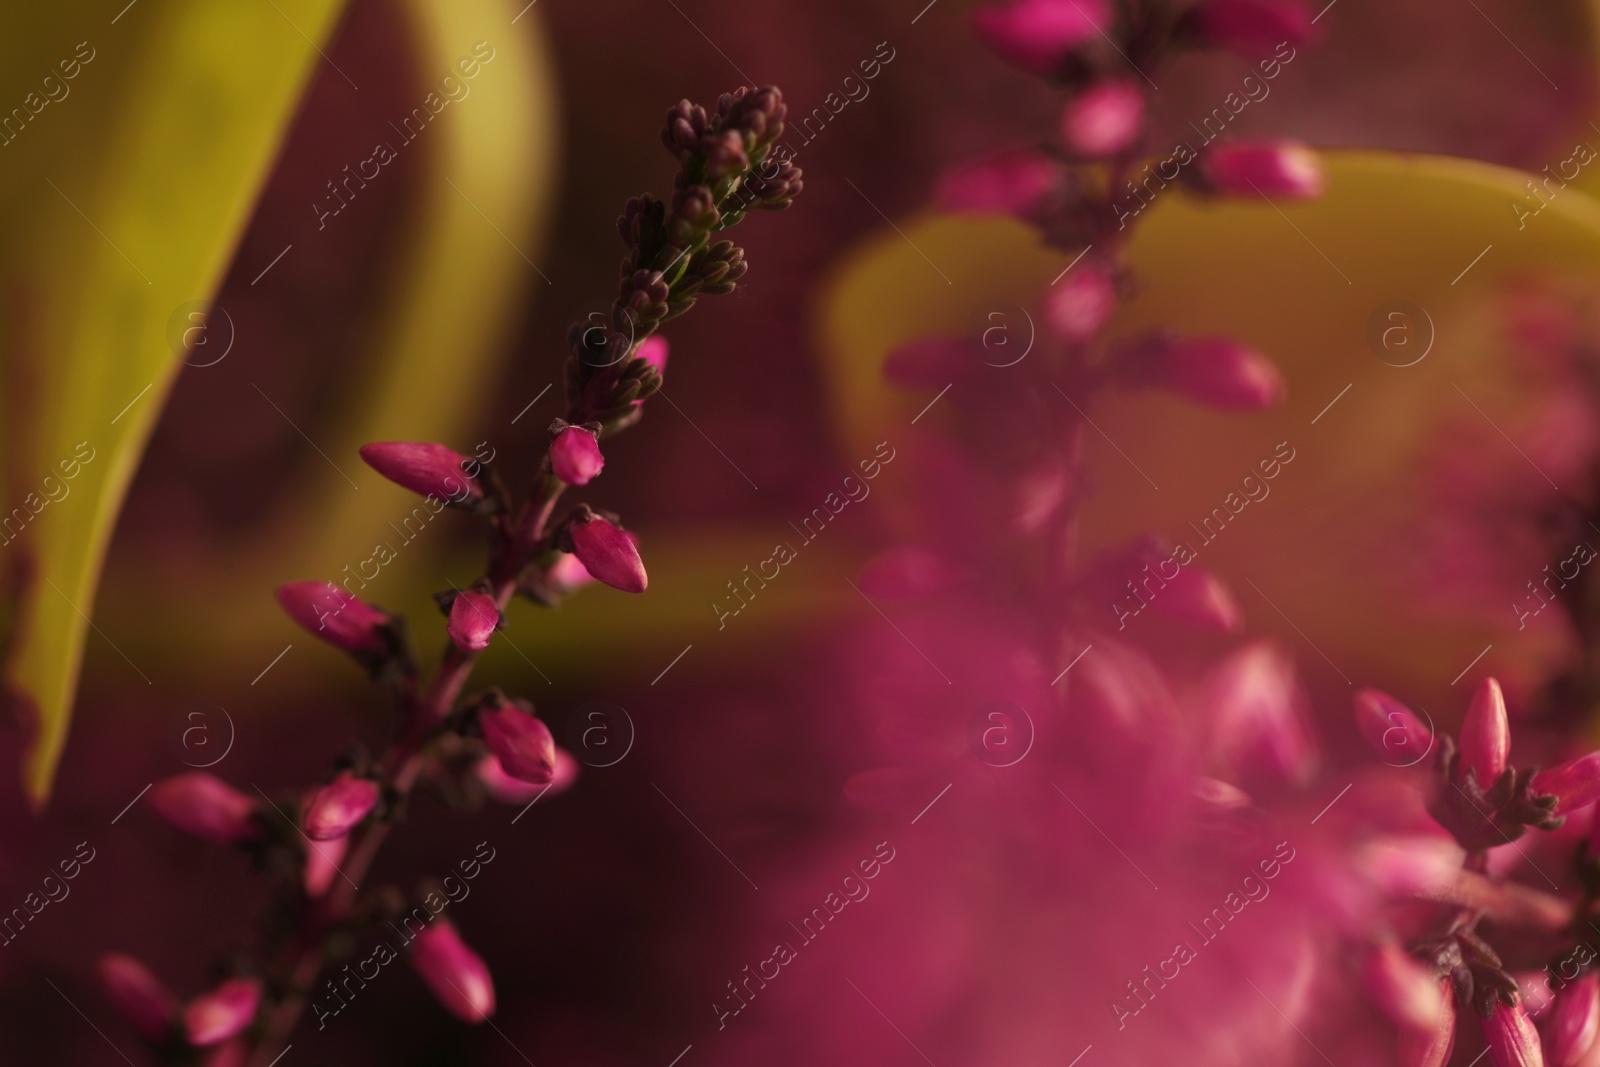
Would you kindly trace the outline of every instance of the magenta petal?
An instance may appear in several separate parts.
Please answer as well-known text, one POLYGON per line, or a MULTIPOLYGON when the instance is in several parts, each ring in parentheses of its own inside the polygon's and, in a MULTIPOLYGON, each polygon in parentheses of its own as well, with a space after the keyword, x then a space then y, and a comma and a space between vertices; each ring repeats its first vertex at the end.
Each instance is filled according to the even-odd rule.
POLYGON ((575 520, 568 529, 575 554, 595 579, 625 592, 642 593, 647 587, 647 575, 631 535, 602 518, 592 516, 575 520))
POLYGON ((127 955, 113 953, 102 956, 96 968, 108 998, 119 1013, 144 1039, 160 1043, 171 1035, 179 1010, 177 1000, 143 963, 127 955))
POLYGON ((1584 807, 1600 799, 1600 752, 1595 752, 1542 771, 1533 777, 1531 783, 1534 792, 1556 796, 1558 800, 1557 811, 1565 813, 1584 807))
POLYGON ((447 631, 453 643, 464 652, 477 652, 487 647, 501 617, 493 597, 485 593, 474 591, 461 592, 452 604, 447 631))
POLYGON ((232 845, 247 842, 259 836, 260 828, 253 816, 256 810, 256 801, 210 774, 203 772, 188 772, 156 783, 150 790, 149 802, 159 815, 176 828, 203 841, 220 845, 232 845))
POLYGON ((1482 683, 1474 695, 1462 725, 1459 739, 1460 757, 1459 774, 1472 771, 1480 788, 1487 789, 1505 772, 1509 760, 1510 740, 1509 722, 1503 693, 1497 680, 1489 678, 1482 683))
POLYGON ((358 777, 349 771, 343 771, 330 783, 319 790, 306 807, 303 819, 306 835, 314 840, 327 840, 345 836, 369 814, 376 805, 381 793, 378 783, 370 779, 358 777))
POLYGON ((602 472, 604 461, 595 433, 581 427, 568 425, 559 432, 550 445, 549 453, 553 470, 556 476, 569 485, 586 485, 602 472))
POLYGON ((1322 195, 1327 185, 1326 169, 1319 155, 1309 147, 1295 142, 1213 144, 1202 154, 1200 164, 1204 179, 1216 193, 1229 196, 1280 199, 1310 199, 1322 195))
POLYGON ((545 785, 553 780, 556 764, 556 753, 553 738, 547 726, 539 719, 508 703, 495 703, 481 710, 479 719, 485 742, 507 774, 523 781, 545 785))
POLYGON ((463 468, 463 464, 471 464, 472 460, 440 444, 423 442, 380 442, 361 446, 360 453, 365 462, 384 477, 416 493, 459 504, 481 499, 484 493, 476 478, 469 476, 463 468))
POLYGON ((1538 1034, 1523 1005, 1519 1003, 1509 1006, 1496 1002, 1493 1007, 1490 1017, 1482 1023, 1488 1047, 1490 1063, 1495 1067, 1544 1067, 1544 1059, 1538 1034))
POLYGON ((384 654, 389 648, 380 628, 389 622, 388 616, 362 601, 343 588, 328 581, 301 581, 284 584, 277 589, 276 596, 286 613, 306 630, 339 648, 358 654, 384 654))
POLYGON ((1431 749, 1432 737, 1430 730, 1403 703, 1388 695, 1374 689, 1365 689, 1357 692, 1354 699, 1354 711, 1358 727, 1370 746, 1391 765, 1406 766, 1415 764, 1431 749))

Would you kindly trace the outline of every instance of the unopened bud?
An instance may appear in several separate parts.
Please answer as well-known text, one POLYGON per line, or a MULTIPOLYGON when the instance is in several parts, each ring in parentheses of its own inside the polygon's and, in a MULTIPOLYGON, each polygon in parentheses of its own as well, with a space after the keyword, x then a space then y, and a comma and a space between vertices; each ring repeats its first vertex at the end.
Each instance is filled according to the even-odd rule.
POLYGON ((939 180, 936 198, 941 208, 947 211, 966 213, 1002 213, 1028 217, 1055 186, 1060 175, 1060 167, 1057 162, 1033 150, 1016 149, 958 165, 945 172, 939 180))
POLYGON ((1399 700, 1373 689, 1362 689, 1354 697, 1354 711, 1358 727, 1370 746, 1389 763, 1409 766, 1418 761, 1432 748, 1431 731, 1399 700))
POLYGON ((586 570, 597 580, 625 592, 640 593, 647 589, 648 577, 632 537, 627 532, 584 507, 580 509, 565 529, 562 537, 570 546, 570 550, 583 564, 586 570))
POLYGON ((1492 1007, 1490 1017, 1483 1021, 1483 1028, 1488 1047, 1490 1061, 1493 1067, 1544 1067, 1544 1059, 1537 1031, 1520 1001, 1509 1006, 1497 1001, 1492 1007))
POLYGON ((466 473, 466 468, 475 461, 440 444, 428 442, 379 442, 363 445, 359 451, 364 461, 382 476, 416 493, 456 504, 468 504, 483 498, 484 492, 477 478, 466 473))
POLYGON ((555 748, 554 773, 546 784, 541 784, 525 781, 507 774, 497 757, 492 754, 485 755, 475 767, 476 776, 490 796, 497 801, 506 804, 521 805, 548 794, 553 796, 566 791, 575 783, 579 774, 579 763, 563 749, 555 748))
POLYGON ((1314 25, 1308 10, 1296 0, 1206 0, 1187 12, 1180 22, 1180 31, 1209 45, 1228 49, 1247 59, 1258 59, 1286 46, 1298 46, 1312 40, 1314 25))
POLYGON ((1285 398, 1288 389, 1281 373, 1271 361, 1253 349, 1227 336, 1182 337, 1161 332, 1138 339, 1122 347, 1115 356, 1117 379, 1125 385, 1163 389, 1199 403, 1228 410, 1253 411, 1275 406, 1285 398))
POLYGON ((1568 813, 1600 800, 1600 752, 1595 752, 1542 771, 1532 777, 1531 786, 1535 793, 1553 795, 1558 798, 1557 812, 1568 813))
POLYGON ((234 845, 251 841, 260 836, 261 828, 254 816, 257 806, 254 800, 209 773, 197 771, 181 774, 157 783, 150 789, 149 802, 159 815, 176 828, 200 840, 219 845, 234 845))
POLYGON ((1099 35, 1112 20, 1107 0, 1009 0, 976 10, 971 17, 976 34, 999 56, 1026 70, 1043 75, 1055 74, 1076 48, 1099 35))
POLYGON ((1453 988, 1450 979, 1443 979, 1437 986, 1441 1009, 1438 1024, 1432 1032, 1424 1032, 1402 1029, 1397 1042, 1397 1060, 1400 1067, 1444 1067, 1449 1061, 1454 1048, 1456 1016, 1453 988))
POLYGON ((381 796, 380 785, 371 779, 360 777, 347 770, 339 773, 335 779, 320 789, 306 806, 303 819, 306 835, 314 841, 329 840, 346 836, 370 814, 381 796))
POLYGON ((259 1007, 262 993, 261 982, 252 978, 235 978, 224 982, 211 991, 194 998, 183 1012, 184 1030, 190 1044, 200 1048, 219 1044, 235 1036, 251 1024, 259 1007))
POLYGON ((1548 1024, 1546 1039, 1550 1067, 1577 1067, 1591 1051, 1600 1033, 1600 976, 1592 971, 1581 975, 1556 993, 1554 1010, 1548 1024))
POLYGON ((1117 291, 1114 277, 1109 269, 1089 259, 1048 289, 1044 298, 1044 313, 1047 323, 1058 338, 1070 344, 1083 344, 1094 338, 1106 324, 1117 306, 1117 291))
POLYGON ((543 721, 512 703, 497 697, 479 711, 479 722, 485 742, 506 773, 522 781, 543 784, 551 782, 555 773, 556 751, 551 733, 543 721))
POLYGON ((1430 1035, 1437 1031, 1443 1011, 1438 982, 1432 971, 1394 942, 1387 942, 1374 949, 1366 960, 1363 971, 1367 992, 1375 1004, 1400 1028, 1430 1035))
POLYGON ((1264 196, 1270 199, 1311 199, 1321 196, 1327 185, 1326 171, 1320 156, 1312 149, 1299 142, 1279 142, 1218 144, 1207 148, 1200 156, 1198 175, 1202 188, 1218 195, 1240 197, 1264 196))
POLYGON ((97 966, 98 975, 108 998, 114 1007, 142 1038, 153 1043, 162 1043, 171 1036, 178 1017, 179 1008, 176 1000, 160 980, 141 962, 127 955, 112 953, 101 957, 97 966))
POLYGON ((1073 156, 1084 159, 1100 159, 1110 157, 1129 148, 1138 140, 1144 121, 1146 106, 1145 94, 1138 85, 1128 79, 1114 79, 1093 85, 1067 100, 1061 109, 1058 126, 1062 144, 1073 156))
POLYGON ((387 615, 362 601, 341 587, 327 581, 303 581, 284 584, 276 590, 277 599, 287 614, 306 630, 339 648, 360 656, 385 655, 389 650, 389 642, 382 630, 391 621, 387 615))
POLYGON ((501 617, 493 597, 483 592, 469 590, 460 593, 456 596, 451 606, 447 631, 454 645, 463 652, 478 652, 487 647, 501 617))
POLYGON ((334 878, 339 875, 339 866, 342 862, 350 844, 349 835, 322 841, 308 842, 302 876, 303 885, 308 898, 317 899, 324 895, 332 884, 334 878))
POLYGON ((604 462, 596 434, 591 430, 581 426, 566 425, 555 433, 549 451, 553 471, 558 478, 570 485, 586 485, 602 471, 604 462))
POLYGON ((438 918, 416 935, 410 959, 413 967, 444 1008, 461 1021, 476 1024, 486 1020, 495 1012, 495 995, 491 976, 484 961, 464 943, 448 919, 438 918))
POLYGON ((1464 778, 1469 771, 1473 774, 1479 787, 1486 790, 1501 777, 1508 765, 1510 746, 1510 731, 1504 696, 1497 680, 1490 678, 1483 681, 1474 695, 1461 728, 1459 740, 1460 762, 1458 773, 1464 778))

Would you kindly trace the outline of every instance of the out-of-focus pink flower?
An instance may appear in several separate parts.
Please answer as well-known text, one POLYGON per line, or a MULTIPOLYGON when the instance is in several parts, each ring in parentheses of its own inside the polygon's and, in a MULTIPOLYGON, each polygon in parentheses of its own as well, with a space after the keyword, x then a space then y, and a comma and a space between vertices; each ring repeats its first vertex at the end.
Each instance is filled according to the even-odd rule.
POLYGON ((358 776, 347 770, 341 772, 334 780, 318 790, 306 807, 303 819, 306 835, 313 840, 320 841, 344 837, 369 815, 378 802, 381 792, 379 784, 371 779, 358 776))
POLYGON ((219 1044, 238 1034, 251 1024, 259 1007, 262 993, 261 983, 255 978, 235 978, 222 983, 212 990, 193 999, 185 1009, 183 1017, 185 1034, 190 1044, 201 1048, 219 1044))
POLYGON ((1138 140, 1144 120, 1146 104, 1145 93, 1139 85, 1127 79, 1117 78, 1099 82, 1068 98, 1059 115, 1058 128, 1063 146, 1074 156, 1087 159, 1097 159, 1112 156, 1132 146, 1138 140))
POLYGON ((1544 1059, 1537 1031, 1520 1002, 1509 1006, 1496 1001, 1487 1020, 1482 1021, 1491 1064, 1495 1067, 1544 1067, 1544 1059))
POLYGON ((1430 1032, 1401 1029, 1397 1043, 1397 1058, 1399 1067, 1444 1067, 1449 1061, 1455 1042, 1456 1013, 1452 983, 1447 979, 1438 984, 1438 997, 1441 1008, 1436 1028, 1430 1032))
POLYGON ((1464 778, 1469 771, 1482 789, 1488 789, 1505 771, 1509 761, 1510 731, 1504 695, 1497 680, 1490 678, 1480 684, 1472 699, 1460 731, 1460 759, 1459 774, 1464 778))
POLYGON ((1207 681, 1201 700, 1216 724, 1219 744, 1224 754, 1242 770, 1273 775, 1299 784, 1308 780, 1315 766, 1316 754, 1305 723, 1305 700, 1290 657, 1277 644, 1262 640, 1243 645, 1214 669, 1207 681))
POLYGON ((1444 1012, 1438 981, 1430 970, 1396 943, 1384 942, 1368 955, 1363 970, 1366 988, 1373 1001, 1397 1026, 1430 1036, 1436 1033, 1444 1012))
POLYGON ((1600 974, 1590 971, 1581 975, 1556 993, 1554 1007, 1546 1032, 1546 1042, 1550 1067, 1578 1067, 1596 1044, 1596 1037, 1600 1035, 1600 974))
POLYGON ((312 841, 307 843, 306 854, 302 875, 302 883, 308 898, 317 899, 324 895, 332 884, 350 844, 351 838, 347 835, 323 841, 312 841))
POLYGON ((1584 807, 1600 799, 1600 752, 1594 752, 1540 772, 1532 777, 1531 786, 1536 793, 1555 795, 1558 799, 1557 812, 1566 813, 1584 807))
POLYGON ((1055 73, 1074 49, 1099 35, 1112 19, 1107 0, 1010 0, 979 9, 972 14, 972 24, 979 37, 1002 58, 1026 70, 1043 75, 1055 73))
POLYGON ((545 580, 553 592, 563 595, 570 593, 593 581, 593 577, 577 556, 567 553, 561 553, 545 572, 545 580))
POLYGON ((256 802, 211 774, 195 770, 156 783, 150 790, 149 802, 161 817, 176 828, 200 840, 219 845, 236 845, 256 839, 262 831, 255 818, 256 802))
POLYGON ((452 641, 462 652, 477 652, 486 648, 500 620, 500 614, 492 596, 486 593, 469 590, 458 594, 451 606, 447 630, 452 641))
POLYGON ((1364 737, 1375 752, 1393 765, 1414 765, 1432 748, 1432 732, 1400 701, 1375 689, 1362 689, 1354 696, 1354 711, 1357 724, 1364 737))
POLYGON ((950 588, 961 579, 960 569, 933 549, 918 545, 903 545, 885 551, 864 564, 859 580, 862 591, 870 596, 898 600, 934 595, 950 588))
MULTIPOLYGON (((656 371, 659 375, 664 376, 669 354, 669 344, 665 337, 658 334, 653 334, 640 343, 634 353, 635 358, 641 359, 656 371)), ((641 405, 645 402, 643 398, 633 401, 634 406, 641 405)))
POLYGON ((1201 776, 1196 779, 1192 792, 1205 806, 1213 810, 1223 812, 1233 812, 1249 808, 1253 803, 1248 794, 1232 784, 1211 777, 1201 776))
POLYGON ((568 527, 567 535, 570 539, 573 551, 590 575, 604 583, 625 592, 642 593, 647 588, 648 578, 633 538, 625 531, 593 513, 584 513, 575 518, 568 527))
POLYGON ((388 651, 388 644, 381 631, 390 621, 387 615, 362 601, 343 588, 328 581, 302 581, 283 584, 275 591, 278 601, 288 615, 306 630, 339 648, 360 655, 381 655, 388 651))
POLYGON ((935 200, 946 211, 968 213, 1002 213, 1027 217, 1054 187, 1058 179, 1059 164, 1043 155, 1030 149, 1011 149, 984 158, 955 165, 944 172, 938 183, 935 200))
POLYGON ((476 1024, 487 1020, 495 1012, 495 994, 491 976, 485 963, 461 938, 448 919, 437 918, 415 937, 410 959, 413 967, 440 1003, 448 1012, 464 1022, 476 1024))
POLYGON ((569 789, 576 781, 580 772, 578 762, 566 751, 558 747, 555 751, 554 771, 548 783, 540 784, 523 780, 507 774, 496 756, 487 753, 476 765, 475 772, 479 781, 497 802, 516 805, 525 804, 539 797, 557 795, 569 789))
POLYGON ((556 750, 550 730, 541 720, 508 702, 497 699, 479 711, 479 721, 485 742, 505 772, 514 778, 541 785, 549 783, 553 780, 556 768, 556 750))
POLYGON ((178 1017, 179 1007, 176 999, 159 979, 141 962, 125 954, 111 953, 101 957, 96 968, 107 996, 118 1013, 146 1040, 156 1043, 163 1042, 172 1035, 178 1017))
POLYGON ((557 432, 550 446, 549 453, 553 471, 557 477, 567 484, 581 486, 587 484, 600 474, 604 466, 604 459, 595 433, 580 426, 568 425, 557 432))
POLYGON ((1205 0, 1185 14, 1182 22, 1184 30, 1205 43, 1224 48, 1249 59, 1256 59, 1269 54, 1282 45, 1299 46, 1312 39, 1315 28, 1309 11, 1297 0, 1205 0))
POLYGON ((1127 385, 1160 388, 1205 405, 1228 410, 1253 411, 1281 404, 1287 394, 1287 383, 1275 364, 1257 351, 1231 338, 1222 336, 1182 337, 1162 332, 1136 340, 1120 349, 1116 355, 1118 379, 1127 385))
POLYGON ((1326 170, 1320 156, 1311 148, 1295 142, 1281 142, 1218 144, 1208 147, 1201 155, 1199 165, 1202 182, 1212 192, 1226 196, 1292 199, 1312 199, 1323 195, 1327 182, 1326 170))
POLYGON ((1460 873, 1465 853, 1455 842, 1441 835, 1397 835, 1378 837, 1363 846, 1356 852, 1355 869, 1386 895, 1401 898, 1442 893, 1460 873))
POLYGON ((475 461, 440 444, 424 442, 382 442, 363 445, 359 450, 362 457, 373 469, 386 478, 416 493, 459 504, 474 502, 483 498, 484 492, 476 477, 468 475, 463 467, 475 461))
POLYGON ((1117 307, 1117 293, 1115 280, 1110 270, 1092 260, 1087 260, 1049 288, 1044 296, 1043 311, 1047 323, 1058 338, 1070 344, 1084 343, 1098 335, 1117 307))
POLYGON ((1242 611, 1226 583, 1213 573, 1191 565, 1183 568, 1161 590, 1153 602, 1153 608, 1168 616, 1207 629, 1223 632, 1238 632, 1244 624, 1242 611))

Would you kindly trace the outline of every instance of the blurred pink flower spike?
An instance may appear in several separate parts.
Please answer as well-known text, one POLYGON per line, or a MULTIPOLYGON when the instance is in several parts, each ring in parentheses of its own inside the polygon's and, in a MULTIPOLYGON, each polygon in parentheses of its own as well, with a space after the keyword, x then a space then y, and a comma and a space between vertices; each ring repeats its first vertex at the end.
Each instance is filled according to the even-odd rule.
POLYGON ((1432 1032, 1420 1032, 1402 1028, 1397 1043, 1397 1060, 1399 1067, 1444 1067, 1449 1063, 1455 1042, 1456 1014, 1452 982, 1446 979, 1437 984, 1439 1001, 1441 1008, 1438 1025, 1432 1032))
POLYGON ((379 801, 381 793, 379 784, 374 780, 358 776, 347 769, 318 791, 307 805, 303 820, 306 835, 314 841, 323 841, 345 837, 370 814, 379 801))
POLYGON ((1540 772, 1532 777, 1531 786, 1536 794, 1555 795, 1558 800, 1556 811, 1565 814, 1589 805, 1600 799, 1600 752, 1594 752, 1540 772))
POLYGON ((604 461, 595 431, 581 426, 558 424, 549 451, 553 471, 558 478, 569 485, 581 486, 587 484, 600 474, 604 466, 604 461))
POLYGON ((448 634, 455 646, 463 652, 479 652, 487 647, 500 621, 500 614, 493 597, 486 593, 470 590, 458 594, 452 603, 447 628, 448 634))
POLYGON ((1480 789, 1487 790, 1501 777, 1508 765, 1511 742, 1507 711, 1503 693, 1497 680, 1490 678, 1482 682, 1472 699, 1460 730, 1459 741, 1460 760, 1458 774, 1464 779, 1469 772, 1474 776, 1480 789))
POLYGON ((502 697, 495 696, 479 710, 479 724, 486 744, 506 774, 522 781, 542 785, 552 782, 556 768, 556 750, 550 730, 541 720, 502 697))
POLYGON ((336 647, 360 656, 386 656, 390 651, 390 642, 384 631, 390 622, 389 616, 360 600, 343 588, 328 581, 302 581, 283 584, 275 591, 278 601, 288 615, 305 629, 336 647))
POLYGON ((112 953, 102 956, 97 965, 97 972, 106 994, 115 1009, 143 1039, 156 1044, 164 1043, 173 1036, 179 1012, 178 1001, 159 979, 141 962, 125 954, 112 953))
POLYGON ((1438 982, 1432 971, 1394 942, 1384 942, 1367 956, 1363 969, 1366 990, 1376 1006, 1399 1028, 1430 1036, 1437 1032, 1445 1011, 1438 982))
POLYGON ((516 778, 506 773, 497 757, 487 753, 474 768, 477 778, 492 798, 501 803, 516 805, 526 804, 537 798, 547 795, 553 796, 566 791, 576 782, 580 770, 578 762, 565 750, 556 748, 553 775, 547 784, 537 784, 516 778))
POLYGON ((944 171, 938 182, 935 199, 943 210, 960 213, 998 213, 1027 217, 1036 209, 1056 185, 1060 168, 1056 162, 1036 151, 1025 149, 1011 149, 973 161, 961 163, 944 171))
POLYGON ((1110 157, 1131 147, 1138 139, 1144 122, 1146 106, 1145 93, 1140 85, 1122 77, 1099 82, 1068 98, 1060 111, 1058 127, 1063 147, 1074 157, 1091 160, 1110 157))
POLYGON ((1319 155, 1312 149, 1299 142, 1276 142, 1224 144, 1213 145, 1201 154, 1199 178, 1202 188, 1215 194, 1234 197, 1264 197, 1268 199, 1312 199, 1322 195, 1327 185, 1326 169, 1319 155))
POLYGON ((1260 640, 1244 645, 1226 658, 1211 674, 1203 692, 1204 708, 1215 721, 1219 745, 1224 755, 1243 773, 1263 774, 1299 784, 1307 783, 1314 772, 1317 756, 1305 722, 1305 696, 1301 691, 1291 658, 1271 641, 1260 640))
POLYGON ((1091 259, 1085 261, 1046 291, 1043 304, 1045 321, 1058 339, 1069 344, 1085 344, 1098 335, 1109 320, 1117 305, 1117 289, 1115 279, 1109 268, 1091 259))
POLYGON ((1600 1034, 1600 975, 1590 970, 1556 992, 1554 1009, 1547 1025, 1545 1040, 1550 1067, 1578 1067, 1596 1047, 1596 1039, 1600 1034))
POLYGON ((1189 565, 1179 570, 1175 577, 1167 581, 1151 605, 1158 611, 1172 618, 1206 629, 1227 633, 1238 632, 1244 626, 1242 612, 1226 583, 1213 573, 1189 565))
POLYGON ((195 998, 184 1010, 184 1031, 190 1044, 199 1047, 217 1045, 240 1033, 253 1022, 261 1001, 262 989, 260 981, 252 978, 235 978, 222 983, 212 990, 195 998))
POLYGON ((318 899, 326 893, 339 873, 339 866, 343 861, 350 843, 349 835, 328 840, 308 842, 302 878, 305 893, 309 899, 318 899))
POLYGON ((1113 20, 1107 0, 1009 0, 979 9, 972 14, 972 25, 979 38, 1002 58, 1025 70, 1047 76, 1058 72, 1076 48, 1097 37, 1113 20))
POLYGON ((1296 47, 1312 41, 1315 33, 1313 18, 1306 7, 1297 0, 1205 0, 1185 13, 1180 22, 1181 32, 1206 44, 1227 49, 1247 59, 1261 58, 1286 45, 1296 47))
POLYGON ((416 936, 411 957, 412 966, 440 1003, 450 1014, 467 1023, 477 1024, 487 1020, 495 1012, 495 994, 491 976, 484 961, 464 943, 448 919, 438 918, 416 936))
POLYGON ((1407 706, 1393 697, 1374 689, 1362 689, 1354 697, 1354 710, 1357 726, 1372 749, 1388 763, 1409 766, 1421 760, 1431 749, 1433 740, 1430 729, 1413 714, 1407 706))
POLYGON ((1545 1062, 1537 1031, 1520 1001, 1511 1005, 1495 1002, 1490 1015, 1483 1023, 1491 1067, 1544 1067, 1545 1062))
POLYGON ((1275 364, 1256 350, 1226 336, 1182 337, 1160 332, 1137 339, 1121 348, 1113 355, 1119 381, 1126 386, 1162 389, 1206 406, 1235 411, 1257 411, 1281 404, 1287 396, 1287 383, 1275 364))
POLYGON ((235 845, 253 841, 261 835, 262 828, 255 818, 257 806, 254 800, 209 773, 196 771, 178 775, 155 784, 149 792, 149 802, 160 817, 179 830, 205 842, 220 845, 235 845))
POLYGON ((466 466, 475 463, 472 459, 437 443, 419 442, 380 442, 363 445, 359 451, 364 461, 382 476, 411 491, 459 505, 476 503, 484 497, 484 491, 477 478, 466 473, 466 466))
POLYGON ((641 593, 647 588, 648 578, 633 538, 626 532, 583 505, 563 531, 563 539, 570 544, 570 550, 595 579, 624 592, 641 593))

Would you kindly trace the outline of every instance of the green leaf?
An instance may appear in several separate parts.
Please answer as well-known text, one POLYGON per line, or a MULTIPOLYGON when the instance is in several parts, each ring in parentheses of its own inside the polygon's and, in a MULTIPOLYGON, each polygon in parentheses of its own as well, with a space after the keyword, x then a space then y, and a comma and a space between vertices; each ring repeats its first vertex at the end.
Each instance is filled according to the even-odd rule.
POLYGON ((4 426, 7 514, 23 532, 4 547, 13 603, 6 677, 11 696, 33 727, 24 767, 25 791, 35 806, 44 804, 63 747, 101 567, 121 503, 181 362, 168 341, 168 322, 181 306, 213 296, 325 41, 343 5, 337 0, 278 0, 263 4, 220 4, 212 0, 164 0, 93 18, 80 5, 50 5, 17 12, 0 47, 0 108, 55 94, 0 151, 0 268, 8 296, 4 426), (73 58, 81 40, 77 73, 68 81, 56 64, 73 58), (70 485, 70 497, 48 501, 62 484, 70 485), (66 481, 71 462, 93 455, 66 481))

